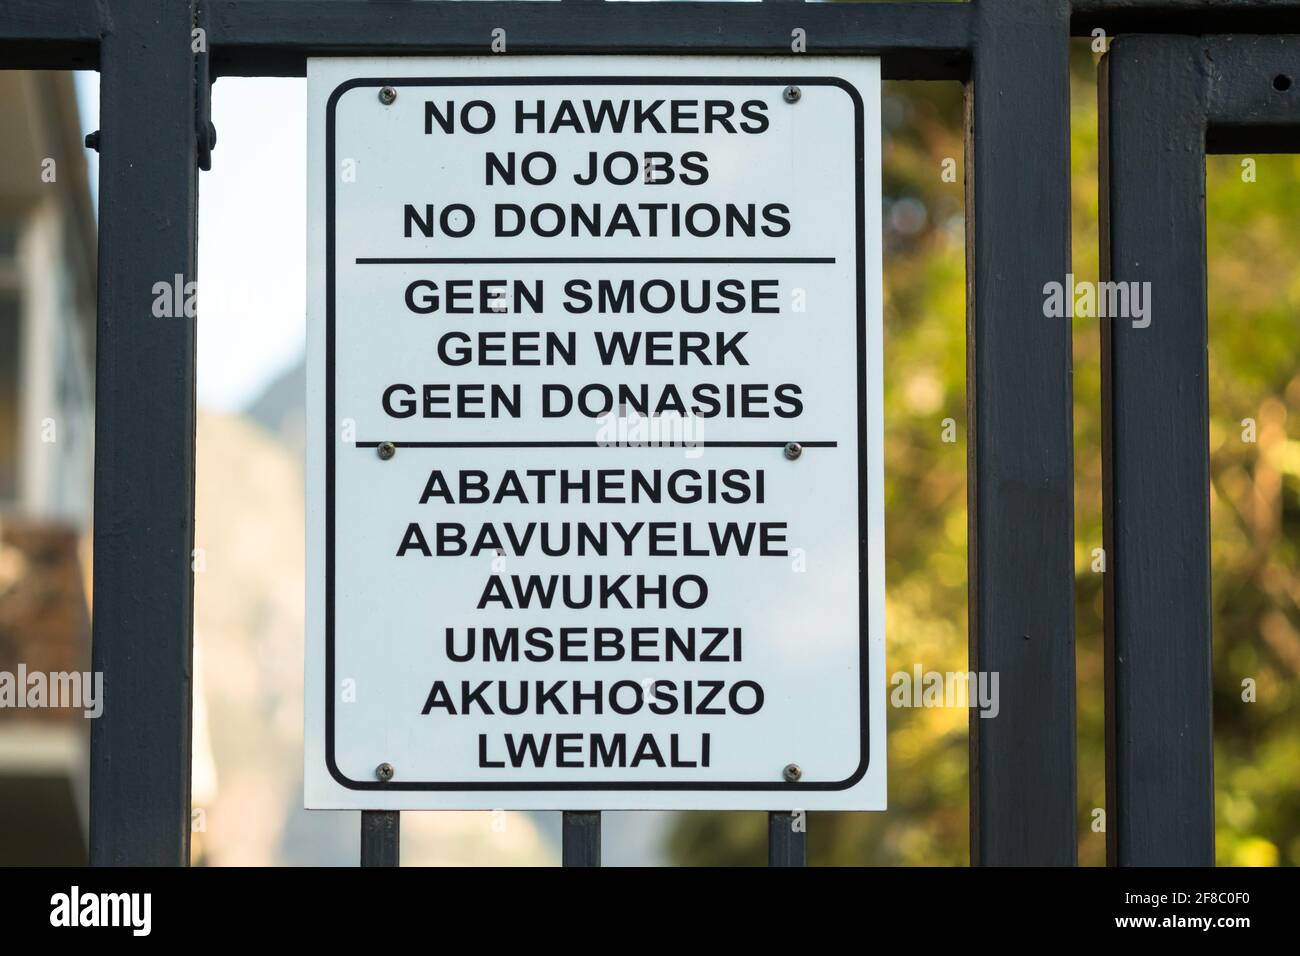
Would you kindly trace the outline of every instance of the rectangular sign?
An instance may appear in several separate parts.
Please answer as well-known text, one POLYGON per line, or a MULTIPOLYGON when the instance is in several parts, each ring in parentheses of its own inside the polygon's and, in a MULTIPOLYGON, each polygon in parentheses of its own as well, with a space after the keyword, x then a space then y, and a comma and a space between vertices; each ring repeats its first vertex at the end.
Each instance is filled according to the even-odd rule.
POLYGON ((885 802, 879 60, 875 59, 641 56, 309 60, 308 585, 305 751, 306 805, 317 808, 744 809, 884 809, 885 802))

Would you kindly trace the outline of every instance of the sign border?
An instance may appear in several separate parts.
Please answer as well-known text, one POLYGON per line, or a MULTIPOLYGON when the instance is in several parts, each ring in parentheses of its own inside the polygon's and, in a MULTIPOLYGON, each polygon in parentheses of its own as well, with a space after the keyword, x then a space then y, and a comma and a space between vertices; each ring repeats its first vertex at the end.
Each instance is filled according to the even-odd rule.
POLYGON ((866 346, 865 148, 864 103, 854 84, 835 76, 789 77, 751 76, 729 77, 694 76, 570 75, 530 77, 422 77, 354 78, 341 83, 331 93, 326 106, 326 152, 325 271, 326 275, 325 438, 325 763, 332 778, 344 788, 360 791, 730 791, 841 791, 852 787, 865 777, 870 761, 870 744, 868 486, 870 476, 866 426, 867 404, 866 346), (335 411, 335 136, 337 103, 346 92, 355 88, 393 86, 545 86, 592 84, 648 85, 834 86, 848 93, 854 107, 855 179, 857 396, 859 555, 859 696, 860 758, 857 770, 841 781, 716 781, 631 781, 591 782, 533 781, 523 782, 359 781, 345 776, 335 761, 334 565, 335 561, 334 480, 336 446, 335 411))

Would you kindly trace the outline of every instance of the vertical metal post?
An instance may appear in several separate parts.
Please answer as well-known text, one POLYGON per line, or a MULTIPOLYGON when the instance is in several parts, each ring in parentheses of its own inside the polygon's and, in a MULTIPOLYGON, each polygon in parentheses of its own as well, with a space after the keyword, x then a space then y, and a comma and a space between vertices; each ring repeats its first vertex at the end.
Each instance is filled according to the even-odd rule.
POLYGON ((564 867, 599 867, 601 863, 601 815, 600 811, 586 812, 564 811, 563 815, 562 834, 562 862, 564 867))
POLYGON ((1045 316, 1043 287, 1050 282, 1065 283, 1070 266, 1068 3, 1064 0, 978 0, 977 41, 967 99, 967 198, 970 660, 972 669, 999 674, 1000 713, 988 720, 971 711, 971 854, 975 864, 1072 864, 1076 862, 1071 345, 1071 320, 1045 316))
POLYGON ((195 321, 185 308, 195 274, 197 184, 194 64, 191 53, 192 4, 183 0, 114 1, 101 44, 101 102, 94 524, 93 669, 103 675, 105 708, 91 728, 90 861, 102 865, 187 865, 190 823, 193 514, 194 510, 195 321))
POLYGON ((773 811, 768 813, 768 866, 773 867, 801 867, 806 865, 806 833, 804 827, 805 815, 780 811, 773 811), (801 825, 796 830, 796 821, 801 825))
POLYGON ((361 811, 361 835, 360 866, 365 867, 396 867, 400 865, 400 811, 361 811))
POLYGON ((1212 865, 1214 861, 1207 355, 1207 311, 1204 190, 1207 67, 1197 37, 1119 37, 1105 60, 1101 90, 1102 240, 1103 280, 1146 284, 1149 323, 1119 316, 1102 321, 1103 438, 1106 593, 1108 856, 1115 865, 1212 865))

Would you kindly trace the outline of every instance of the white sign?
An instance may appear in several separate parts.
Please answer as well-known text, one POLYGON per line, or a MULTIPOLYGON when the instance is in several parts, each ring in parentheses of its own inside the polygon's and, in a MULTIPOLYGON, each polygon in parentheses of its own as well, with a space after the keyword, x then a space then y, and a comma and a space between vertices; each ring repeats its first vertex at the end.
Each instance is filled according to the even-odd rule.
POLYGON ((749 809, 884 809, 885 799, 879 60, 868 58, 644 57, 313 59, 309 64, 308 603, 305 772, 307 806, 318 808, 749 809))

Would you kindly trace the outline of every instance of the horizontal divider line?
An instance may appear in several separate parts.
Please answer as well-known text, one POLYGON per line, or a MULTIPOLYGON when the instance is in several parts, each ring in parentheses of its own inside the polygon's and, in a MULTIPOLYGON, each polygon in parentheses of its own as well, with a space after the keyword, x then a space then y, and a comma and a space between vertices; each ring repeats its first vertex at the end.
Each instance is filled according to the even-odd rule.
MULTIPOLYGON (((784 448, 790 441, 732 441, 664 442, 639 444, 593 441, 395 441, 390 444, 397 448, 591 448, 597 447, 620 448, 640 448, 651 447, 672 448, 697 447, 772 448, 784 448)), ((838 441, 800 441, 802 448, 829 448, 838 447, 838 441)), ((377 441, 356 441, 355 446, 359 448, 376 448, 383 442, 377 441)))
POLYGON ((835 257, 565 257, 456 257, 447 258, 359 257, 354 261, 360 265, 383 264, 623 264, 689 264, 694 263, 717 264, 833 264, 837 261, 835 257))

